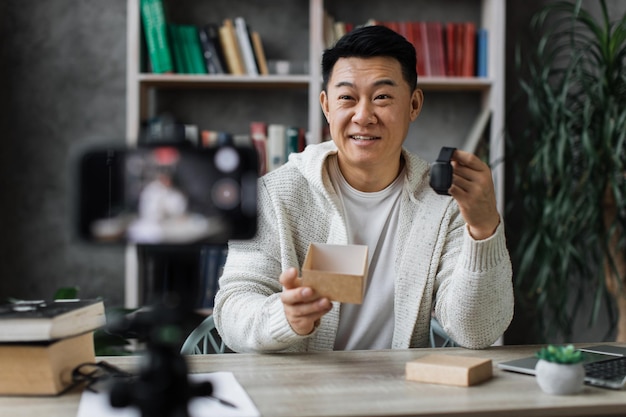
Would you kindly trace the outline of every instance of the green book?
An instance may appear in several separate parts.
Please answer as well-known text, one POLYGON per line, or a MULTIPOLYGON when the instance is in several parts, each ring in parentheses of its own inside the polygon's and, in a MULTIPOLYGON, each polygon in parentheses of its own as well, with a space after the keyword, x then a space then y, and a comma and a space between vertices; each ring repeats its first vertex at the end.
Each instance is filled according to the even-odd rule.
POLYGON ((199 35, 198 28, 193 25, 185 25, 184 27, 188 51, 191 63, 192 73, 199 74, 207 74, 207 69, 204 61, 203 52, 199 35))
POLYGON ((168 26, 170 37, 173 54, 175 72, 181 74, 189 73, 186 63, 184 53, 184 42, 180 35, 180 26, 173 24, 169 24, 168 26))
POLYGON ((189 34, 188 25, 178 25, 178 34, 181 46, 182 46, 182 53, 184 62, 185 72, 189 74, 196 73, 195 62, 194 64, 193 54, 191 46, 191 42, 189 34))
POLYGON ((296 153, 299 152, 299 128, 291 126, 286 128, 286 154, 287 156, 292 153, 296 153))
POLYGON ((144 31, 151 68, 153 73, 161 73, 172 72, 174 68, 170 46, 168 37, 165 17, 162 0, 141 0, 140 6, 143 25, 144 25, 144 31))

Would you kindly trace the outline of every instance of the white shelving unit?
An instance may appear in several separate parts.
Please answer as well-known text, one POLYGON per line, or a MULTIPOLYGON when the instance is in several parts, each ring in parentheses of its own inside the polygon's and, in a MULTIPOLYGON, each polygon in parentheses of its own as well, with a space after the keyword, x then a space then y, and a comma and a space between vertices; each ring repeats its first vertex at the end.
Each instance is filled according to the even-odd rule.
MULTIPOLYGON (((128 15, 127 32, 127 106, 126 137, 130 145, 137 143, 141 122, 154 114, 154 92, 160 89, 237 89, 241 90, 262 89, 283 90, 298 89, 308 92, 308 128, 312 142, 319 142, 324 121, 319 106, 319 94, 321 86, 321 69, 319 65, 310 65, 309 75, 265 76, 198 75, 161 75, 141 72, 141 28, 139 8, 140 0, 127 0, 128 15)), ((488 76, 483 78, 469 77, 420 77, 418 86, 426 92, 472 93, 480 95, 481 110, 487 108, 491 111, 489 138, 490 160, 495 183, 499 212, 504 213, 504 157, 505 145, 504 134, 505 100, 504 94, 505 58, 505 12, 506 2, 501 0, 480 0, 480 21, 475 23, 488 30, 488 76)), ((309 0, 308 60, 312 63, 319 63, 324 46, 323 38, 324 26, 324 0, 309 0)), ((139 307, 142 290, 138 275, 136 247, 130 245, 127 249, 126 265, 125 303, 127 307, 139 307)), ((442 0, 437 7, 443 7, 446 2, 442 0)), ((398 11, 398 21, 403 17, 398 11)))

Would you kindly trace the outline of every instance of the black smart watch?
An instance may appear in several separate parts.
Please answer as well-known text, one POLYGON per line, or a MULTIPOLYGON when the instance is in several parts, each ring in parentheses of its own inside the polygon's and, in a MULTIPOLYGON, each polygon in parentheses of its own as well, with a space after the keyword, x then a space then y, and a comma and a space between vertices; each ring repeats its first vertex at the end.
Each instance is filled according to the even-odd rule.
POLYGON ((430 174, 430 185, 437 194, 444 195, 449 195, 448 191, 452 184, 452 179, 453 169, 450 162, 453 154, 456 148, 452 147, 442 147, 439 155, 436 161, 431 165, 430 174))

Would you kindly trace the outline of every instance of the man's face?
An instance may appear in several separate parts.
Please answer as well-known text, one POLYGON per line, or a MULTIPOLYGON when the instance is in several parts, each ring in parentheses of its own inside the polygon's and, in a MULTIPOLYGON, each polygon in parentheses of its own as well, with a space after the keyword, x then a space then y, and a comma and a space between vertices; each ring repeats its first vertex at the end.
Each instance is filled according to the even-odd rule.
POLYGON ((402 145, 409 129, 409 125, 419 114, 423 98, 421 90, 412 91, 402 76, 400 63, 394 59, 386 57, 362 58, 339 58, 333 69, 327 88, 320 96, 321 105, 330 127, 330 133, 339 150, 339 162, 342 169, 366 170, 376 173, 381 169, 398 170, 402 145))

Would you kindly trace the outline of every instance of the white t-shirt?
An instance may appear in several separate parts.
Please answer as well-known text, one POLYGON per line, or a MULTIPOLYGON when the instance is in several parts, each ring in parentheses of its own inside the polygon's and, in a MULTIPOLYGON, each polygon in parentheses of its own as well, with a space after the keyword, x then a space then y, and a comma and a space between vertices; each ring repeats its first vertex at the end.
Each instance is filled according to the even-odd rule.
POLYGON ((334 187, 340 197, 347 222, 349 244, 368 245, 368 260, 369 264, 366 291, 363 304, 341 304, 339 326, 334 348, 336 350, 379 349, 391 348, 394 326, 394 256, 395 238, 398 227, 399 202, 404 179, 403 173, 391 184, 382 191, 368 193, 359 191, 350 186, 340 172, 336 157, 331 157, 329 165, 330 176, 334 187))

